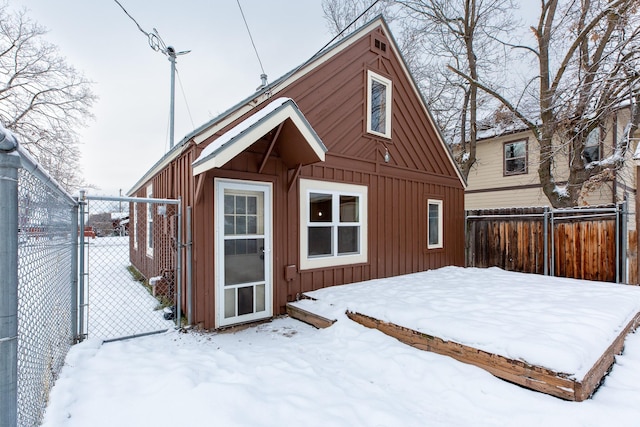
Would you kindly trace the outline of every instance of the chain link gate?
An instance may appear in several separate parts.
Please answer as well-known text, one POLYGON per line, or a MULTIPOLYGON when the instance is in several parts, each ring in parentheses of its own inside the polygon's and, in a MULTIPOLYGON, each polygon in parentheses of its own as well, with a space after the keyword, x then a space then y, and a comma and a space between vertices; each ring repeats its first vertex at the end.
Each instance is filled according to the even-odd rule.
POLYGON ((135 198, 88 196, 81 194, 80 221, 81 236, 80 263, 79 322, 81 339, 87 337, 110 341, 163 332, 177 325, 181 316, 179 304, 180 298, 180 201, 169 199, 135 198))

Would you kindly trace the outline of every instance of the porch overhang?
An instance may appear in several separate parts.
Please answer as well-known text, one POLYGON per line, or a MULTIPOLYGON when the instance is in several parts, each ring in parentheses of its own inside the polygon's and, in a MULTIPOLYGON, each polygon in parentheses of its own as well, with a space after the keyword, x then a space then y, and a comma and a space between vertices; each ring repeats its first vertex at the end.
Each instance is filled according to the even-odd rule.
POLYGON ((282 160, 290 169, 300 165, 306 165, 324 161, 327 149, 293 100, 288 98, 278 98, 219 137, 205 148, 200 155, 192 164, 193 177, 212 169, 221 167, 277 127, 282 126, 276 137, 274 144, 282 160))

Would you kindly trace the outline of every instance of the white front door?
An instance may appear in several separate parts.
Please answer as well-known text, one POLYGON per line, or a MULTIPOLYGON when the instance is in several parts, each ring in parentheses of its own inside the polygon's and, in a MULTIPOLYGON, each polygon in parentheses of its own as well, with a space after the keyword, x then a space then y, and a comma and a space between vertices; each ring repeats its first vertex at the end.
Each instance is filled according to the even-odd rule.
POLYGON ((215 186, 216 225, 215 230, 216 248, 216 326, 219 327, 271 317, 272 313, 272 259, 271 252, 272 240, 271 235, 272 219, 271 184, 256 182, 216 179, 215 186))

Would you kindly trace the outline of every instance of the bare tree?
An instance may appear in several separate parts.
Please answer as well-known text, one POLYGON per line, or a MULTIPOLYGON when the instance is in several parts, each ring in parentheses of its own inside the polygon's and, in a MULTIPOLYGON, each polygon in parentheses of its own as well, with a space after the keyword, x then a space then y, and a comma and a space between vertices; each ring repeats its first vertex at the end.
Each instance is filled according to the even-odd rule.
POLYGON ((91 117, 90 108, 96 99, 91 90, 91 83, 81 75, 61 57, 56 47, 44 40, 45 29, 28 18, 25 11, 11 12, 5 4, 0 6, 0 119, 4 126, 18 135, 22 144, 48 171, 62 186, 71 191, 83 184, 79 162, 78 136, 76 130, 91 117))
POLYGON ((348 1, 340 0, 322 0, 322 6, 325 18, 330 31, 335 35, 340 34, 346 29, 345 34, 351 32, 375 16, 381 14, 385 14, 389 20, 393 20, 393 13, 390 7, 391 0, 379 0, 372 4, 372 0, 352 0, 348 1), (362 14, 356 22, 352 21, 362 14))
POLYGON ((586 183, 598 178, 611 176, 610 172, 622 165, 626 151, 640 123, 640 19, 637 0, 540 0, 540 13, 537 25, 531 28, 534 38, 533 43, 510 46, 524 52, 532 58, 537 70, 516 99, 491 82, 470 75, 467 71, 452 65, 451 70, 496 98, 533 133, 539 145, 540 159, 538 174, 544 192, 554 207, 576 206, 586 183), (631 119, 622 137, 617 140, 613 156, 593 161, 584 155, 587 140, 594 130, 605 126, 613 111, 627 105, 631 111, 631 119), (570 155, 569 173, 565 184, 559 185, 553 160, 560 150, 570 155), (521 107, 520 99, 527 97, 533 99, 538 107, 534 113, 521 107))
POLYGON ((412 61, 427 65, 428 73, 420 72, 417 64, 413 64, 412 71, 418 75, 429 106, 446 135, 449 142, 459 144, 458 161, 465 179, 476 160, 476 143, 478 132, 479 108, 488 101, 482 98, 475 83, 481 74, 496 81, 500 79, 495 67, 505 61, 503 49, 495 49, 497 36, 506 38, 515 25, 509 10, 516 7, 511 0, 396 0, 395 4, 405 12, 403 37, 411 39, 416 52, 408 54, 412 61), (464 70, 473 79, 465 79, 447 70, 446 65, 451 65, 459 70, 464 70))
MULTIPOLYGON (((508 10, 514 7, 512 0, 395 0, 386 2, 381 10, 386 16, 391 15, 401 30, 398 42, 404 58, 412 72, 429 107, 449 143, 457 143, 460 148, 457 152, 457 160, 466 178, 476 159, 476 149, 478 110, 480 104, 486 104, 475 83, 480 73, 491 75, 495 79, 500 79, 495 71, 496 65, 504 62, 501 49, 495 49, 495 38, 501 35, 506 37, 506 33, 515 26, 508 10), (447 70, 447 64, 474 77, 469 80, 447 70)), ((337 32, 349 21, 364 4, 356 6, 352 3, 333 0, 323 0, 325 17, 331 24, 331 28, 337 32)))

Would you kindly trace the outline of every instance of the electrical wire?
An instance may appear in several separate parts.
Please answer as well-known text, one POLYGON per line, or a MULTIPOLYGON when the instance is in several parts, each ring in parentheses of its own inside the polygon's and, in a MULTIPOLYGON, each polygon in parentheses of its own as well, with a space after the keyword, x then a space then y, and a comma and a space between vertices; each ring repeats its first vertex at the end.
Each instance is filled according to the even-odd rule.
MULTIPOLYGON (((321 48, 309 59, 297 67, 291 72, 289 74, 293 75, 309 63, 319 54, 323 51, 337 39, 343 35, 346 31, 375 6, 380 0, 374 0, 372 4, 368 7, 354 19, 341 31, 336 35, 327 43, 321 48)), ((283 81, 282 78, 279 82, 268 88, 268 92, 270 93, 283 81)))
POLYGON ((124 7, 118 0, 114 0, 123 11, 136 25, 140 31, 148 37, 150 38, 151 37, 150 33, 149 33, 142 28, 136 20, 124 7))
POLYGON ((236 0, 239 8, 246 28, 251 41, 252 45, 260 66, 263 75, 266 75, 265 71, 253 38, 250 30, 240 2, 240 0, 236 0))
POLYGON ((193 119, 189 106, 182 82, 177 67, 176 70, 176 74, 181 91, 189 117, 192 126, 195 130, 195 125, 193 119))

